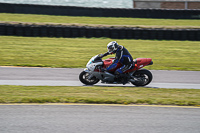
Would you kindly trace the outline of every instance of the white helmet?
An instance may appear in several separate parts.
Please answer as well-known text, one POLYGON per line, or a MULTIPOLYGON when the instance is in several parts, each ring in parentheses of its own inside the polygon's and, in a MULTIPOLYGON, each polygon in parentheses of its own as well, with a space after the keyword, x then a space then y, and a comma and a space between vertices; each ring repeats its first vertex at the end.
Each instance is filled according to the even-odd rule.
POLYGON ((109 53, 115 53, 119 45, 118 44, 116 41, 111 41, 113 42, 108 43, 107 48, 109 53))

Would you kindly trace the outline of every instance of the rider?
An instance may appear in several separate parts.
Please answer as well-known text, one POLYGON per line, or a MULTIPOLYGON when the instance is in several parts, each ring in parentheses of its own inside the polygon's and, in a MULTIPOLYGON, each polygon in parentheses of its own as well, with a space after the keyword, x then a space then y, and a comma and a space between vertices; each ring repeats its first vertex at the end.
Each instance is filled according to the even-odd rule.
POLYGON ((105 70, 108 71, 108 72, 117 67, 117 63, 119 62, 123 65, 120 68, 115 71, 116 78, 123 77, 121 78, 125 77, 124 74, 124 72, 132 68, 133 66, 133 59, 131 55, 128 51, 124 46, 118 45, 119 44, 115 41, 111 41, 113 42, 108 43, 107 48, 108 50, 109 51, 100 56, 102 57, 107 56, 107 55, 116 53, 115 59, 113 63, 105 70))

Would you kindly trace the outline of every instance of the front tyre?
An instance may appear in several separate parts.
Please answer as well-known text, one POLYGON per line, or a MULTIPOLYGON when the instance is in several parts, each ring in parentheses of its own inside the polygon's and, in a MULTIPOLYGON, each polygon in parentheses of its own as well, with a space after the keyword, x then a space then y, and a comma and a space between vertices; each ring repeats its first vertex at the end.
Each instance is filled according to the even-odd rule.
POLYGON ((99 82, 99 78, 98 80, 97 78, 93 76, 93 77, 89 79, 89 75, 90 75, 88 72, 82 71, 79 76, 79 80, 84 84, 89 85, 93 85, 99 82))
POLYGON ((135 76, 134 81, 136 82, 131 82, 133 85, 138 86, 145 86, 149 84, 152 80, 153 77, 150 71, 145 69, 140 70, 136 71, 133 75, 134 78, 135 76))

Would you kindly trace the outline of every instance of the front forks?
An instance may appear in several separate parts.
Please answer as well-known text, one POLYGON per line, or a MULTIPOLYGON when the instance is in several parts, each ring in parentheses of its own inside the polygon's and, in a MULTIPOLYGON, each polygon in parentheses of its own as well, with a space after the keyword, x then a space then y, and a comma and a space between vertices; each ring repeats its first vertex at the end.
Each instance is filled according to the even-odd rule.
POLYGON ((88 78, 90 81, 94 75, 91 73, 89 73, 88 78))
POLYGON ((92 72, 87 69, 89 68, 85 68, 84 71, 88 73, 87 79, 90 80, 91 80, 94 75, 91 73, 92 72))

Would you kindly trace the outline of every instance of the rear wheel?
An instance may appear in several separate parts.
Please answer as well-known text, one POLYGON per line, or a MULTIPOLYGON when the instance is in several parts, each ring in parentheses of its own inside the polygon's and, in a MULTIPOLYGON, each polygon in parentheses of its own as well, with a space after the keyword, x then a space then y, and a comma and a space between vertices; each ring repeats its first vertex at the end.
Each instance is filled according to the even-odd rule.
POLYGON ((94 76, 89 79, 90 74, 88 72, 82 71, 79 76, 79 80, 84 84, 88 85, 92 85, 98 83, 99 81, 100 80, 95 77, 94 76))
POLYGON ((134 77, 134 82, 130 82, 134 85, 137 86, 145 86, 149 84, 152 80, 153 77, 150 71, 145 69, 140 70, 136 71, 133 75, 135 78, 134 77))

